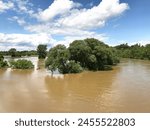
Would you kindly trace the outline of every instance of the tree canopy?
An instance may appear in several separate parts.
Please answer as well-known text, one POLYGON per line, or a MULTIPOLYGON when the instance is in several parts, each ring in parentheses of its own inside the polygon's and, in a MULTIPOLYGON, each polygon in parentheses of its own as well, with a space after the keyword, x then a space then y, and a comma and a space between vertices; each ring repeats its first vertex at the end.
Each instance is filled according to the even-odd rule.
POLYGON ((57 45, 57 46, 50 49, 48 53, 48 57, 46 61, 46 67, 52 71, 52 72, 58 69, 60 73, 77 73, 82 71, 83 70, 101 70, 110 69, 112 65, 116 64, 118 61, 118 59, 116 55, 116 51, 115 49, 110 47, 97 39, 92 38, 90 39, 80 40, 76 40, 72 42, 68 48, 67 48, 63 45, 57 45))
POLYGON ((47 52, 46 53, 47 49, 47 45, 44 45, 40 44, 39 46, 38 44, 37 51, 38 57, 39 59, 43 59, 46 58, 47 52))

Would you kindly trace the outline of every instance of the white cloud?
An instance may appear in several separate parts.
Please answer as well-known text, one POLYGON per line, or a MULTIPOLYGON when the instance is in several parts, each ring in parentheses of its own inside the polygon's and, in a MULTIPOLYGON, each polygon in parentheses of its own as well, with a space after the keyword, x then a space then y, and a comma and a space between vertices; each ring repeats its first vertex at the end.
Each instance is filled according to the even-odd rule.
POLYGON ((75 7, 79 7, 81 5, 78 3, 74 3, 73 1, 69 0, 54 0, 54 2, 46 9, 40 12, 39 13, 38 19, 41 21, 49 21, 53 19, 54 18, 59 15, 63 15, 68 14, 70 10, 74 7, 75 9, 75 7))
POLYGON ((126 10, 128 9, 128 5, 124 3, 119 4, 119 0, 102 0, 98 6, 93 7, 90 9, 85 9, 75 10, 77 11, 72 10, 72 12, 69 16, 59 19, 58 22, 59 23, 63 26, 66 27, 73 27, 81 29, 88 29, 100 27, 104 26, 107 20, 113 17, 117 16, 121 14, 126 10))
POLYGON ((16 17, 18 16, 13 16, 12 18, 8 18, 8 20, 12 21, 16 21, 20 26, 22 26, 26 24, 26 21, 22 18, 16 17))
MULTIPOLYGON (((33 5, 34 6, 29 0, 12 0, 15 6, 13 9, 15 11, 20 14, 27 14, 32 18, 36 18, 37 16, 37 15, 33 9, 33 5)), ((35 10, 37 11, 40 9, 35 10)))
MULTIPOLYGON (((127 4, 125 3, 120 3, 119 0, 102 0, 99 4, 99 5, 92 7, 89 9, 84 8, 81 4, 73 2, 73 0, 54 0, 52 4, 46 9, 42 10, 38 8, 34 11, 33 6, 28 0, 20 1, 22 0, 12 0, 13 2, 11 6, 10 2, 6 3, 11 7, 14 6, 14 11, 17 11, 16 16, 9 18, 9 20, 16 21, 19 25, 23 26, 24 29, 30 32, 32 32, 32 34, 8 34, 0 33, 0 47, 2 48, 5 46, 7 48, 15 47, 22 50, 29 48, 27 47, 34 48, 39 44, 42 43, 50 44, 53 46, 61 43, 67 46, 74 40, 79 39, 83 39, 93 37, 91 38, 96 38, 105 42, 109 39, 106 35, 100 34, 97 31, 99 28, 104 26, 108 19, 115 17, 120 15, 129 8, 127 4), (29 19, 32 19, 30 18, 35 18, 37 19, 37 23, 32 24, 29 19), (52 35, 53 36, 61 36, 63 40, 53 39, 52 35), (17 15, 18 13, 22 17, 18 17, 17 15), (26 15, 23 14, 28 14, 26 15)), ((5 7, 5 9, 3 7, 3 10, 0 3, 0 11, 4 10, 10 9, 5 7)), ((0 1, 0 2, 4 4, 1 0, 0 1)))
MULTIPOLYGON (((106 21, 111 18, 120 15, 126 10, 130 7, 125 3, 120 3, 119 0, 102 0, 98 6, 91 7, 91 9, 87 9, 83 8, 82 9, 78 9, 79 6, 77 6, 78 4, 70 0, 55 0, 48 8, 36 15, 39 17, 37 18, 44 21, 39 24, 25 26, 25 29, 31 32, 38 33, 42 32, 52 34, 59 35, 70 36, 74 35, 75 37, 78 36, 82 37, 83 35, 87 35, 87 37, 92 34, 94 33, 95 34, 91 29, 99 28, 105 25, 106 21), (62 15, 59 18, 58 15, 62 15)), ((80 4, 80 8, 82 7, 80 4)))
POLYGON ((35 49, 38 44, 50 44, 51 40, 52 39, 50 35, 44 33, 36 34, 8 34, 0 33, 0 44, 1 48, 5 48, 5 50, 9 48, 9 49, 13 47, 16 47, 16 49, 22 48, 24 51, 26 48, 30 48, 30 50, 33 49, 35 49))
POLYGON ((50 24, 48 23, 46 24, 30 25, 25 27, 25 29, 30 31, 31 32, 38 33, 42 32, 51 34, 56 35, 72 36, 76 36, 74 35, 78 36, 85 35, 90 35, 94 33, 95 32, 83 30, 75 28, 63 28, 62 26, 58 26, 54 24, 50 24))
POLYGON ((120 15, 126 10, 129 8, 127 3, 120 3, 119 0, 102 0, 98 6, 91 7, 91 9, 81 8, 83 9, 77 9, 77 4, 70 0, 54 0, 54 1, 48 8, 43 11, 40 12, 37 17, 38 17, 39 20, 49 22, 53 20, 58 24, 61 26, 66 27, 76 28, 83 29, 89 29, 93 28, 100 27, 104 26, 107 20, 113 17, 120 15), (58 16, 61 15, 61 17, 55 17, 58 16))
POLYGON ((14 6, 14 4, 13 3, 9 1, 10 2, 4 2, 1 0, 0 1, 0 13, 5 12, 5 11, 13 8, 14 6))
POLYGON ((67 45, 74 40, 79 39, 89 38, 91 37, 96 38, 105 42, 108 40, 108 37, 104 35, 100 34, 99 34, 95 31, 91 31, 91 29, 95 29, 96 27, 100 27, 104 26, 106 21, 110 18, 120 15, 126 10, 129 8, 127 4, 123 3, 119 4, 119 0, 111 0, 113 1, 107 0, 102 0, 98 6, 95 6, 90 9, 84 9, 86 8, 78 9, 79 8, 72 6, 76 4, 72 2, 74 1, 67 0, 63 1, 65 4, 62 5, 67 5, 69 6, 64 6, 60 8, 59 8, 63 0, 55 0, 46 10, 42 11, 41 10, 38 18, 41 18, 41 22, 43 20, 40 24, 32 25, 25 26, 25 29, 33 33, 38 33, 42 32, 53 35, 59 35, 64 37, 64 40, 60 41, 56 40, 54 40, 53 45, 61 43, 67 45), (59 15, 61 15, 61 17, 55 17, 59 15))

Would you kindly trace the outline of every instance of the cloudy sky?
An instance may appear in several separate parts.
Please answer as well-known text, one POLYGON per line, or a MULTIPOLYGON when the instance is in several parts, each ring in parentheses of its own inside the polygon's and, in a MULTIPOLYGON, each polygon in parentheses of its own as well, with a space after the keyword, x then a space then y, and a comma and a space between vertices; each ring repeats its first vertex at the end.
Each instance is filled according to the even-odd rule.
POLYGON ((79 39, 89 38, 93 37, 105 42, 110 45, 115 45, 127 42, 131 44, 133 43, 140 42, 144 44, 150 42, 150 0, 0 0, 0 50, 7 50, 13 47, 17 48, 17 50, 27 50, 35 49, 38 44, 46 44, 50 47, 59 44, 63 44, 67 46, 74 40, 79 39))

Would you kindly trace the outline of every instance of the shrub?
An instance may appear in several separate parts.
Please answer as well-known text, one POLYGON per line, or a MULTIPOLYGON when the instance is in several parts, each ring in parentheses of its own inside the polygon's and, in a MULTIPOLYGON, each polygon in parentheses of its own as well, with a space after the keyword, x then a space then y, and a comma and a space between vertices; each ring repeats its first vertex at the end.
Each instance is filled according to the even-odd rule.
POLYGON ((8 67, 7 61, 0 60, 0 68, 3 68, 8 67))
POLYGON ((0 60, 1 62, 4 58, 3 55, 0 54, 0 60))
POLYGON ((0 54, 0 68, 3 68, 8 67, 7 61, 4 61, 4 59, 3 55, 0 54))
POLYGON ((30 69, 34 68, 34 66, 32 62, 24 59, 21 60, 13 61, 10 62, 11 67, 14 69, 30 69))

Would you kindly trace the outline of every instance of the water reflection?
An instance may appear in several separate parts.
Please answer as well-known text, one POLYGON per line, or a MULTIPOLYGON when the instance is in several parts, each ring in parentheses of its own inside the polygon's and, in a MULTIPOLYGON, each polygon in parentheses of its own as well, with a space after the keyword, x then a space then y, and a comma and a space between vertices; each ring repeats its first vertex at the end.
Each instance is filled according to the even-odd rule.
MULTIPOLYGON (((53 102, 57 102, 59 107, 63 112, 67 107, 67 111, 76 112, 98 112, 103 111, 104 105, 102 104, 106 101, 106 97, 104 100, 104 98, 106 95, 108 99, 110 97, 109 94, 110 93, 112 88, 111 87, 117 71, 114 71, 110 72, 86 72, 79 74, 74 74, 64 75, 64 78, 57 78, 50 76, 46 76, 45 79, 46 86, 48 90, 49 96, 53 102), (103 79, 107 77, 107 81, 103 79)), ((110 104, 108 101, 107 106, 110 104)))

